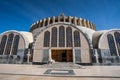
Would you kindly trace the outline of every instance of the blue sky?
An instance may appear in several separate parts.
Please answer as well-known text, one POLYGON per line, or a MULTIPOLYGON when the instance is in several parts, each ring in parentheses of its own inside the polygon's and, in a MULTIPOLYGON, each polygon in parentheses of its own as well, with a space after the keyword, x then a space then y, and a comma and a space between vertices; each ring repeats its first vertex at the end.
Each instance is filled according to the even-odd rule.
POLYGON ((67 16, 74 16, 84 18, 88 20, 93 22, 96 26, 98 31, 99 30, 109 29, 116 28, 120 28, 120 0, 0 0, 0 33, 1 33, 8 30, 28 31, 29 31, 31 24, 37 21, 38 20, 48 17, 57 16, 61 14, 59 13, 63 13, 67 16))

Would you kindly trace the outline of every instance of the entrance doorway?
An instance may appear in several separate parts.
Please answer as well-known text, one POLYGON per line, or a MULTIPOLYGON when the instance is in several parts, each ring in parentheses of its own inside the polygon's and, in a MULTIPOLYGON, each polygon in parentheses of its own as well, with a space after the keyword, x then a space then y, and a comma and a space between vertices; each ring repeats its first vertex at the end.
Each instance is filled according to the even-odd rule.
POLYGON ((57 62, 73 62, 73 57, 72 50, 51 50, 51 55, 52 59, 56 61, 57 62))

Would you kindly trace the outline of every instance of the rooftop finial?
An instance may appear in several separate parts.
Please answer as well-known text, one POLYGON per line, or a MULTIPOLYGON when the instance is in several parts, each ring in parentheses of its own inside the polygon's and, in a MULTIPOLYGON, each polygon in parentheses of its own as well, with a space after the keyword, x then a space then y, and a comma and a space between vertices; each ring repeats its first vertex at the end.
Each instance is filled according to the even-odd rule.
POLYGON ((60 15, 61 17, 65 16, 64 13, 61 13, 60 15))

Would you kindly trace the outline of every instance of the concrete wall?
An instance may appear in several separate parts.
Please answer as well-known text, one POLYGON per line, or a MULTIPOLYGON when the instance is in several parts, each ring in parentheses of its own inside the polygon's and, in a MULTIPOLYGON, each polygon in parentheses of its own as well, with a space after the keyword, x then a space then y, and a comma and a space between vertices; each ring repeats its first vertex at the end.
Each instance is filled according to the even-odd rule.
POLYGON ((28 51, 27 52, 28 48, 29 45, 31 41, 32 43, 33 41, 32 34, 28 32, 23 32, 21 33, 17 31, 7 31, 3 33, 2 33, 0 37, 0 41, 1 43, 2 36, 6 35, 8 40, 8 35, 11 33, 13 33, 14 34, 12 43, 10 51, 10 54, 5 54, 6 49, 7 45, 7 42, 9 41, 7 41, 5 45, 4 52, 0 55, 1 59, 1 63, 23 63, 24 59, 24 58, 26 55, 28 51), (13 44, 14 40, 14 39, 16 35, 19 35, 20 39, 19 38, 17 53, 15 54, 12 53, 12 51, 14 43, 13 44), (29 36, 31 40, 29 40, 27 36, 29 36), (28 34, 30 35, 27 35, 28 34))
POLYGON ((99 53, 102 60, 102 63, 119 63, 120 62, 120 58, 119 55, 120 57, 118 50, 115 38, 114 34, 115 32, 119 32, 120 34, 120 30, 109 30, 105 32, 104 32, 100 38, 98 44, 98 49, 101 51, 99 53), (117 56, 111 56, 111 53, 109 47, 107 36, 109 34, 111 34, 113 37, 116 50, 117 54, 117 56))

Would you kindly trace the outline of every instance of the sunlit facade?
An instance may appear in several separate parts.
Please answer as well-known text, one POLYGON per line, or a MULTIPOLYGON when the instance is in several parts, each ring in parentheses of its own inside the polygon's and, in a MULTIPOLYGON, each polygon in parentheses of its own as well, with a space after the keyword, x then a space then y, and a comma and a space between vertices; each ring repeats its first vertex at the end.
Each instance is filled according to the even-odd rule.
POLYGON ((4 63, 19 64, 28 63, 39 64, 48 63, 48 61, 61 62, 68 62, 77 63, 83 65, 102 64, 119 64, 120 62, 120 30, 118 29, 105 30, 97 31, 95 25, 91 22, 85 19, 75 17, 67 16, 63 15, 57 16, 55 18, 55 16, 42 19, 31 25, 30 32, 17 31, 13 30, 8 31, 4 32, 0 35, 0 63, 4 63))

